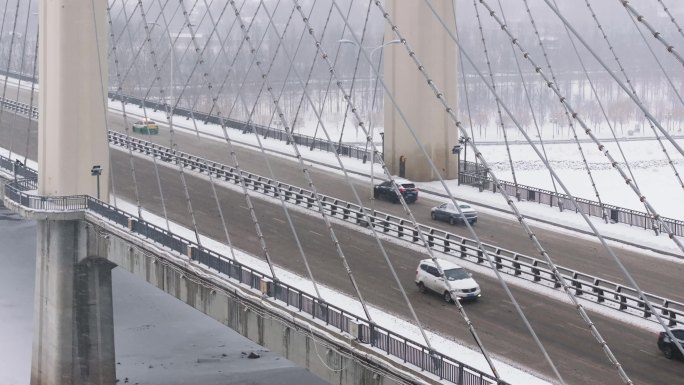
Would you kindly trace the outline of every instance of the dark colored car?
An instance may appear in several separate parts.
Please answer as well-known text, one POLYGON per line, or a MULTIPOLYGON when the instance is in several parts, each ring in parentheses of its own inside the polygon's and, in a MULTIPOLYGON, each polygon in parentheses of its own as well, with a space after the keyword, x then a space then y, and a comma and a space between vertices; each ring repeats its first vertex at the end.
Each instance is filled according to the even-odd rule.
MULTIPOLYGON (((677 357, 682 358, 682 353, 680 352, 675 344, 667 334, 666 332, 660 332, 657 343, 658 348, 662 351, 665 357, 669 359, 672 359, 677 357)), ((676 337, 680 344, 684 346, 684 329, 671 329, 672 334, 676 337)))
POLYGON ((434 220, 442 220, 446 221, 450 224, 463 223, 467 220, 471 224, 477 223, 477 212, 469 204, 458 202, 457 203, 463 215, 461 214, 453 203, 447 202, 435 207, 431 208, 431 218, 434 220))
MULTIPOLYGON (((418 190, 413 182, 403 179, 395 179, 394 182, 396 185, 397 189, 407 203, 411 203, 416 201, 418 197, 418 190)), ((400 202, 399 197, 392 185, 392 181, 387 181, 374 186, 374 197, 388 200, 395 203, 400 202)))

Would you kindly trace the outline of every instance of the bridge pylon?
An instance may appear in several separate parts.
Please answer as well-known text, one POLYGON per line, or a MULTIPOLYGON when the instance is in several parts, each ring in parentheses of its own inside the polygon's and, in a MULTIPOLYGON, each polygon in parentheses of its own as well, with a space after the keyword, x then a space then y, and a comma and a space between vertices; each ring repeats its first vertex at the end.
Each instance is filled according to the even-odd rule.
MULTIPOLYGON (((385 47, 384 79, 398 106, 394 105, 386 93, 384 103, 384 159, 392 174, 418 181, 430 181, 438 179, 400 115, 398 109, 402 111, 443 178, 456 179, 458 171, 458 154, 452 154, 452 148, 458 144, 458 130, 428 85, 426 80, 400 43, 385 47)), ((456 110, 458 106, 457 93, 457 47, 423 0, 386 0, 385 4, 391 18, 422 64, 451 107, 456 110)), ((432 2, 441 17, 455 29, 453 6, 451 1, 432 2)), ((398 38, 388 25, 384 41, 390 41, 398 38)))
MULTIPOLYGON (((39 18, 40 33, 39 48, 39 70, 40 74, 38 152, 39 175, 38 192, 41 196, 99 195, 102 200, 109 201, 109 164, 106 122, 108 77, 107 62, 107 4, 105 0, 41 0, 39 18)), ((111 278, 112 264, 88 253, 84 221, 55 212, 38 221, 36 281, 34 299, 34 327, 31 385, 114 384, 116 380, 115 367, 111 278)))

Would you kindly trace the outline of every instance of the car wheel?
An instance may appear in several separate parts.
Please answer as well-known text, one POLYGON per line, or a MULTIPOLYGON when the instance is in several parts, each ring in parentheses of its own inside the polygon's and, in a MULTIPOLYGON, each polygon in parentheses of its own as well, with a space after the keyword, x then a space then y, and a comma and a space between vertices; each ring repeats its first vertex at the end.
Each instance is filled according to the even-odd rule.
POLYGON ((455 223, 455 218, 453 217, 449 217, 449 223, 450 225, 454 225, 455 223))
POLYGON ((445 291, 443 295, 443 298, 446 303, 450 303, 452 302, 452 298, 450 293, 448 292, 450 291, 445 291))
POLYGON ((419 282, 417 285, 420 293, 425 293, 426 291, 426 289, 423 283, 424 282, 419 282))
POLYGON ((672 346, 670 345, 665 345, 662 350, 665 357, 665 358, 670 359, 672 359, 674 356, 674 350, 672 346))
POLYGON ((434 220, 436 220, 436 216, 435 212, 431 212, 431 218, 434 220))

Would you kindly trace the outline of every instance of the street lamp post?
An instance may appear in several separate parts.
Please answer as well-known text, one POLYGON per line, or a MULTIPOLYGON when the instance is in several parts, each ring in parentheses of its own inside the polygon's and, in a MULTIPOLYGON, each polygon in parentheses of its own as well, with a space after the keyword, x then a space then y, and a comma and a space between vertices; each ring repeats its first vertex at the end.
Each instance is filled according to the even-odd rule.
MULTIPOLYGON (((463 136, 462 135, 459 139, 459 144, 461 144, 464 152, 464 165, 463 170, 467 172, 467 144, 470 138, 467 138, 463 136)), ((459 162, 458 172, 460 173, 460 164, 459 162)))
POLYGON ((98 165, 94 165, 91 169, 91 176, 96 176, 97 190, 97 198, 99 201, 100 197, 100 176, 102 172, 102 168, 98 165))
POLYGON ((13 178, 16 185, 17 179, 17 175, 18 169, 22 164, 20 160, 16 159, 14 163, 13 164, 13 172, 14 178, 13 178))
POLYGON ((462 148, 463 147, 459 144, 452 146, 452 154, 456 155, 457 175, 457 185, 461 186, 460 185, 460 153, 462 148))
MULTIPOLYGON (((377 78, 379 77, 380 71, 379 67, 381 61, 379 61, 376 71, 377 76, 373 80, 373 54, 378 51, 389 45, 401 43, 401 40, 396 39, 382 44, 376 47, 363 47, 354 41, 347 39, 342 39, 337 42, 343 44, 352 44, 363 49, 368 50, 369 70, 369 84, 377 86, 377 78)), ((375 151, 374 145, 371 145, 371 151, 370 168, 371 166, 370 175, 370 199, 372 203, 374 200, 374 173, 375 151)), ((373 125, 371 124, 372 114, 372 104, 368 116, 369 125, 368 132, 369 141, 373 141, 373 125)), ((383 152, 384 155, 384 132, 383 135, 383 152)))

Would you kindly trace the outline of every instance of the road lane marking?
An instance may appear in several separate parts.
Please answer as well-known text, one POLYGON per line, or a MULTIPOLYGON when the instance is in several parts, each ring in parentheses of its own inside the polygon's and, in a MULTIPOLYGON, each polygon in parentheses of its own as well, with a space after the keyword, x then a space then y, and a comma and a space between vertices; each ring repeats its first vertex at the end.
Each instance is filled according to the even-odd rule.
POLYGON ((574 328, 585 331, 587 330, 587 327, 578 326, 572 323, 568 322, 566 324, 574 328))

